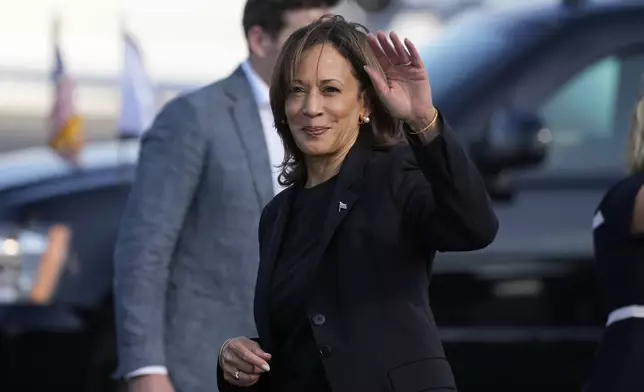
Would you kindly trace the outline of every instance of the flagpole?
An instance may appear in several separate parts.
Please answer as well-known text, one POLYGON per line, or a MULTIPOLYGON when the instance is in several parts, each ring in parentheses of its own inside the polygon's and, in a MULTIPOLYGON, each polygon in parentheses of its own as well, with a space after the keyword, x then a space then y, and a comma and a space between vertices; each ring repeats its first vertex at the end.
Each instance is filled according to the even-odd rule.
MULTIPOLYGON (((121 138, 122 133, 120 127, 120 122, 117 122, 115 129, 115 137, 117 140, 117 164, 119 167, 124 166, 123 161, 123 141, 121 138)), ((125 17, 124 12, 122 9, 119 16, 119 28, 118 26, 119 41, 122 48, 123 44, 123 37, 125 29, 125 17)), ((121 49, 121 55, 123 56, 121 59, 121 69, 119 75, 118 86, 122 91, 122 81, 124 69, 125 55, 123 49, 121 49)), ((121 113, 123 109, 123 95, 121 91, 120 97, 121 101, 120 103, 121 113)))

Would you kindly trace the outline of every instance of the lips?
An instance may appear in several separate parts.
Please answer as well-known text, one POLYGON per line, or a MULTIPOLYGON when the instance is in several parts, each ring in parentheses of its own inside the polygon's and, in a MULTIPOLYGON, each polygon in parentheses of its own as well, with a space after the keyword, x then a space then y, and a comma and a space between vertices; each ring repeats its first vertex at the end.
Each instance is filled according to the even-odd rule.
POLYGON ((329 129, 331 129, 328 127, 304 127, 300 129, 305 133, 311 136, 319 136, 321 135, 329 129))

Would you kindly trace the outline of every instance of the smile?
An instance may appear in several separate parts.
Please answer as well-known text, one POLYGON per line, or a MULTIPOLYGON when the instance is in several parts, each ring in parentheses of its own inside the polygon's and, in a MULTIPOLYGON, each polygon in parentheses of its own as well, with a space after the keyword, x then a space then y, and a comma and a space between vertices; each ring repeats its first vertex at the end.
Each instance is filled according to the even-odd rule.
POLYGON ((328 127, 302 127, 301 129, 302 131, 310 136, 319 136, 321 135, 329 129, 331 129, 328 127))

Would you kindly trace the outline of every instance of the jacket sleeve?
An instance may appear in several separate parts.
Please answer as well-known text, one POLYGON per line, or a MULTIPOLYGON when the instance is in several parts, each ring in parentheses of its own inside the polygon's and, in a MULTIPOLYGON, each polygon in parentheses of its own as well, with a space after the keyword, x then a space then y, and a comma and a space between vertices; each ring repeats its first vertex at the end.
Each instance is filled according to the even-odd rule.
POLYGON ((410 134, 410 129, 405 125, 405 129, 412 154, 408 154, 394 174, 394 196, 403 215, 403 222, 422 241, 438 251, 464 251, 481 249, 493 242, 498 230, 498 223, 483 181, 474 165, 466 154, 449 125, 440 116, 437 124, 438 136, 429 141, 425 141, 422 136, 410 134))
POLYGON ((167 105, 156 118, 152 127, 143 137, 136 175, 126 206, 118 235, 114 258, 115 268, 114 284, 117 343, 119 362, 115 377, 121 377, 137 369, 148 366, 165 366, 164 343, 164 311, 169 265, 185 218, 201 176, 206 154, 206 139, 200 134, 194 109, 186 98, 178 98, 167 105))

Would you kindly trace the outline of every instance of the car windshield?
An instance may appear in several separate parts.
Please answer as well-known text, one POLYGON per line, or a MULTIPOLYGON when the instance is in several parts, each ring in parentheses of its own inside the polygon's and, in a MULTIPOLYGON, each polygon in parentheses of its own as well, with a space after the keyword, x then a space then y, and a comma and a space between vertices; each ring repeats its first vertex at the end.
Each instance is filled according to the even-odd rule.
POLYGON ((518 19, 508 17, 502 18, 492 15, 483 15, 475 13, 465 15, 447 24, 438 40, 420 50, 421 57, 428 70, 432 83, 432 92, 437 102, 444 100, 450 91, 456 91, 464 84, 479 76, 480 71, 491 68, 494 63, 507 56, 517 44, 517 36, 511 32, 517 31, 518 19))

